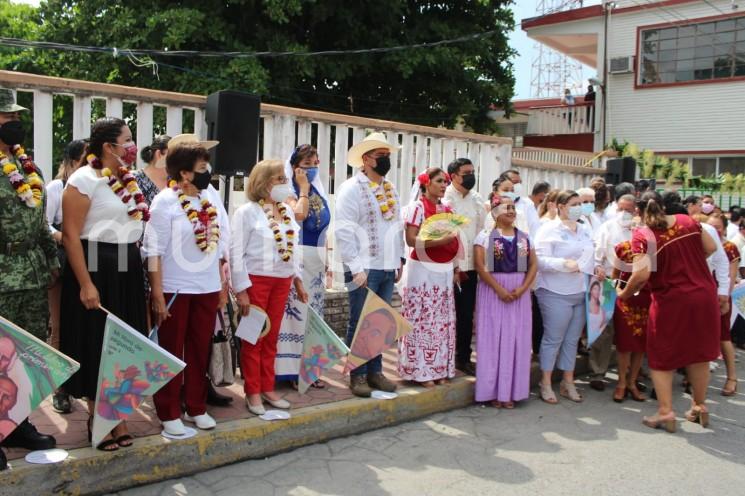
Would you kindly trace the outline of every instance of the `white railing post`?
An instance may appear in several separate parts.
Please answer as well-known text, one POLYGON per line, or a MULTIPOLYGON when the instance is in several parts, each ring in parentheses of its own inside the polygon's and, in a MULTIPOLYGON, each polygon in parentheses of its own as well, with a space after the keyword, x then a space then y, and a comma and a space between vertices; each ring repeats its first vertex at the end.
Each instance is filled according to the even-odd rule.
POLYGON ((304 120, 299 120, 297 123, 297 146, 304 144, 311 144, 312 125, 310 121, 304 120))
POLYGON ((334 181, 334 195, 338 194, 340 186, 347 178, 347 155, 349 147, 348 144, 348 126, 337 122, 336 127, 335 140, 334 181))
POLYGON ((330 129, 330 125, 320 121, 317 125, 318 126, 317 137, 317 146, 319 162, 320 162, 319 167, 320 180, 327 192, 330 192, 330 154, 331 148, 330 129))
POLYGON ((40 168, 42 172, 42 176, 46 182, 52 181, 53 177, 54 166, 53 161, 53 94, 36 90, 33 94, 33 115, 34 121, 33 128, 34 150, 34 161, 40 168))
POLYGON ((441 167, 442 163, 442 139, 436 138, 430 138, 430 145, 429 164, 421 164, 420 167, 441 167))
POLYGON ((73 95, 73 139, 85 139, 90 136, 91 122, 91 98, 88 96, 73 95))
POLYGON ((203 109, 198 108, 194 108, 194 132, 201 140, 205 140, 207 137, 207 133, 208 131, 205 118, 205 113, 203 109))
POLYGON ((183 111, 182 107, 169 105, 166 111, 166 135, 175 136, 183 133, 183 111))
MULTIPOLYGON (((153 139, 153 104, 145 102, 140 102, 137 107, 137 143, 139 148, 141 149, 151 144, 153 139)), ((138 155, 138 163, 140 168, 145 165, 138 155)))
POLYGON ((112 117, 123 118, 123 100, 120 98, 110 97, 106 99, 106 115, 112 117))
POLYGON ((415 157, 414 136, 411 134, 405 133, 402 138, 401 163, 401 168, 399 172, 397 185, 402 204, 408 204, 410 191, 412 182, 412 169, 415 163, 415 157))

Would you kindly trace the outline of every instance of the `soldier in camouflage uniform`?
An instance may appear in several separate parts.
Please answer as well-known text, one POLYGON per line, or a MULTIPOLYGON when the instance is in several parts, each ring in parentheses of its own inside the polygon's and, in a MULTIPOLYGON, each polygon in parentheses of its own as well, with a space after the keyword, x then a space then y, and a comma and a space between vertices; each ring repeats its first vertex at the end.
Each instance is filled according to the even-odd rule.
MULTIPOLYGON (((34 207, 30 206, 19 196, 4 169, 0 166, 0 314, 4 317, 42 340, 46 340, 48 316, 47 287, 58 274, 59 263, 56 255, 57 249, 46 222, 44 200, 34 207)), ((12 147, 23 142, 24 134, 19 118, 19 112, 28 110, 16 104, 11 90, 0 88, 0 160, 6 158, 17 167, 19 173, 27 181, 28 174, 13 154, 12 147)), ((20 447, 34 450, 54 448, 56 441, 52 436, 42 435, 26 419, 1 444, 5 447, 20 447)), ((0 449, 0 470, 6 467, 5 456, 0 449)), ((41 177, 41 172, 36 166, 36 173, 41 177)))

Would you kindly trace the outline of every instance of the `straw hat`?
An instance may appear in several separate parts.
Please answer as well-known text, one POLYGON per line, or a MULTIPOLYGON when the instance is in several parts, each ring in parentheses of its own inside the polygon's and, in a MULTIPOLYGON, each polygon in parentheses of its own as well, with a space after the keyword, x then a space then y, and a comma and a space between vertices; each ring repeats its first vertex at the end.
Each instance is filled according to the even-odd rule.
POLYGON ((24 111, 28 110, 27 108, 17 105, 12 90, 4 88, 0 88, 0 112, 5 113, 24 111))
POLYGON ((398 151, 401 147, 400 146, 388 143, 385 133, 379 132, 374 132, 367 136, 359 143, 358 143, 348 150, 348 154, 347 163, 354 167, 362 167, 363 163, 362 156, 371 150, 384 148, 392 152, 398 151))
POLYGON ((180 134, 171 138, 168 144, 169 151, 179 145, 186 144, 197 143, 209 150, 219 144, 219 141, 213 140, 200 140, 196 134, 180 134))

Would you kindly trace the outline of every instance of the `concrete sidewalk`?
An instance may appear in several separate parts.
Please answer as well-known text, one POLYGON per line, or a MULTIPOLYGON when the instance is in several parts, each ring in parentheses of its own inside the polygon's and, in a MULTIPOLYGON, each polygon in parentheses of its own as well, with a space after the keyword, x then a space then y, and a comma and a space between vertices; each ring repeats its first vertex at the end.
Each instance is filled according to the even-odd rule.
MULTIPOLYGON (((74 413, 65 416, 56 414, 47 400, 31 417, 42 432, 54 434, 58 439, 60 447, 69 450, 70 457, 58 465, 33 465, 24 461, 24 450, 10 450, 11 470, 0 472, 1 496, 29 495, 29 487, 34 495, 51 494, 102 494, 140 485, 188 475, 239 461, 263 458, 299 447, 414 420, 436 413, 462 408, 473 403, 474 378, 460 375, 448 385, 428 389, 399 382, 399 397, 388 401, 352 397, 340 367, 335 367, 324 379, 327 385, 325 389, 311 389, 304 396, 289 388, 280 391, 293 406, 289 421, 266 422, 250 414, 245 407, 240 379, 232 387, 222 389, 235 398, 230 408, 209 408, 210 413, 218 420, 218 426, 212 431, 201 431, 192 439, 176 441, 168 440, 160 436, 161 428, 151 401, 146 402, 130 423, 130 430, 136 437, 133 447, 120 449, 115 452, 104 452, 90 448, 86 440, 86 411, 82 402, 76 402, 74 413)), ((384 357, 384 369, 390 378, 396 377, 396 352, 392 349, 384 357)), ((587 371, 587 357, 577 357, 577 374, 587 371)), ((531 384, 534 388, 541 374, 535 362, 531 372, 531 384)))

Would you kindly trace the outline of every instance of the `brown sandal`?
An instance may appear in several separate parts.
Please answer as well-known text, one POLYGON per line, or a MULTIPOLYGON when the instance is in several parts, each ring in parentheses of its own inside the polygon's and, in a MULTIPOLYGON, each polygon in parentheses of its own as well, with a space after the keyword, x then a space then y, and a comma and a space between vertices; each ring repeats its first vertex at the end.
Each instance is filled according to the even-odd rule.
POLYGON ((636 388, 632 388, 628 387, 626 389, 627 393, 633 400, 638 402, 642 402, 646 401, 646 397, 636 388))
POLYGON ((613 397, 613 401, 617 403, 619 403, 623 402, 627 395, 627 393, 628 389, 624 387, 616 387, 614 391, 613 397))
POLYGON ((737 390, 738 382, 736 378, 731 378, 727 377, 725 384, 725 387, 722 388, 721 395, 726 397, 733 396, 737 393, 737 390), (734 383, 734 388, 730 389, 727 389, 726 386, 731 383, 734 383))

